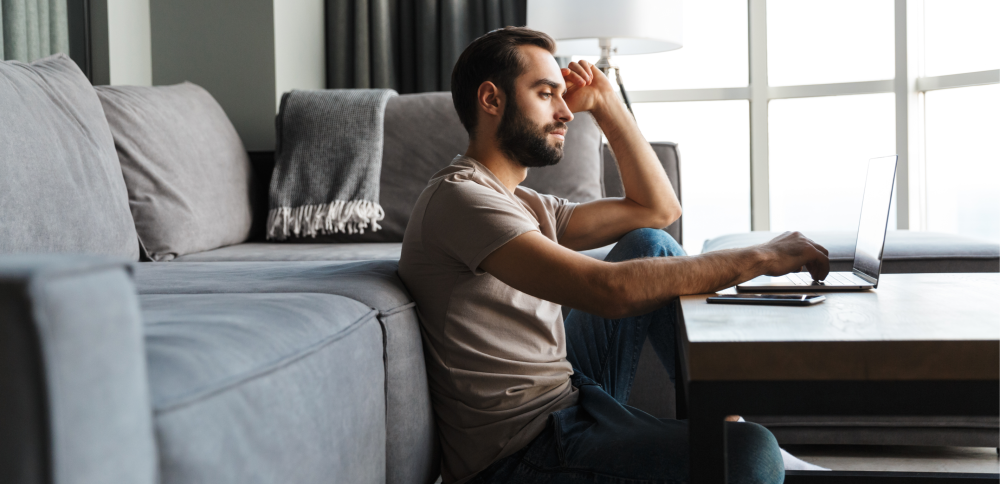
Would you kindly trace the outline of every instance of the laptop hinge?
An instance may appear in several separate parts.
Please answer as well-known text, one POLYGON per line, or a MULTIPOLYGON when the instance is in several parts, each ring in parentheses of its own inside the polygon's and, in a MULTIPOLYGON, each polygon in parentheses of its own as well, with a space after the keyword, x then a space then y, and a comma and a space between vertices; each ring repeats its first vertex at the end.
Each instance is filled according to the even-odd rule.
POLYGON ((852 269, 853 274, 868 282, 873 285, 877 284, 877 279, 870 276, 856 269, 852 269))

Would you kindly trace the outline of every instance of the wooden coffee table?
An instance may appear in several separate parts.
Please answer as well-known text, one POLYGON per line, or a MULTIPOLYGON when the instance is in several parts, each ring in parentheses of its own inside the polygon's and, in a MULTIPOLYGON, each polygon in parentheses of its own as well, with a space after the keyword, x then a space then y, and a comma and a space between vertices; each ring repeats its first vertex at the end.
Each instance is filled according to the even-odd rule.
MULTIPOLYGON (((681 354, 690 427, 692 483, 725 483, 725 439, 722 419, 727 415, 997 416, 1000 412, 1000 273, 981 274, 882 274, 877 290, 848 293, 826 293, 827 301, 812 307, 729 305, 706 304, 706 295, 681 297, 681 354)), ((893 473, 889 472, 818 472, 788 471, 785 482, 865 482, 869 480, 944 483, 998 481, 998 474, 893 473)))

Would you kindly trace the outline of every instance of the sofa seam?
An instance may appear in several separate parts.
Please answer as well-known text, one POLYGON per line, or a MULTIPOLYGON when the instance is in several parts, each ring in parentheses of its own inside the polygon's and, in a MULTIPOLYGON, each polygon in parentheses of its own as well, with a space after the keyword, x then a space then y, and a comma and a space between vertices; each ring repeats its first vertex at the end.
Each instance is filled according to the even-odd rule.
POLYGON ((379 317, 386 317, 394 315, 405 311, 414 308, 417 304, 414 302, 409 302, 409 303, 393 308, 383 311, 379 311, 379 317))
POLYGON ((328 292, 324 292, 309 290, 304 290, 300 291, 266 291, 262 292, 258 291, 222 292, 163 292, 159 291, 143 292, 138 292, 138 296, 160 296, 183 295, 196 295, 211 294, 215 295, 224 294, 312 294, 334 296, 340 297, 357 302, 377 312, 377 316, 390 316, 398 313, 403 312, 416 306, 415 302, 411 302, 398 306, 383 311, 350 296, 341 294, 335 294, 328 292))
POLYGON ((154 406, 154 413, 160 415, 172 412, 202 401, 259 378, 268 375, 295 363, 325 348, 331 344, 344 338, 362 327, 364 323, 372 319, 377 319, 377 310, 371 309, 348 326, 342 330, 293 354, 275 360, 237 377, 232 378, 221 384, 207 389, 195 390, 184 395, 173 399, 162 405, 154 406))

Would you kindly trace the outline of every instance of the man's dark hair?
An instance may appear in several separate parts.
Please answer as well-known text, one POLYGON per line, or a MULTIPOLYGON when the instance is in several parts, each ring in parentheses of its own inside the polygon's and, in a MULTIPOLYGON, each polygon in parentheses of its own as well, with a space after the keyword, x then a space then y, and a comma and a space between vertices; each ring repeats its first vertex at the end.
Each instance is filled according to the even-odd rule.
POLYGON ((543 48, 554 54, 556 50, 556 43, 550 36, 542 32, 522 27, 505 27, 490 32, 474 40, 462 53, 454 66, 451 78, 451 89, 454 106, 462 123, 469 134, 470 138, 474 138, 474 133, 477 123, 477 94, 479 86, 484 82, 489 81, 495 83, 512 101, 515 96, 515 79, 524 72, 526 67, 518 48, 521 45, 535 45, 543 48))

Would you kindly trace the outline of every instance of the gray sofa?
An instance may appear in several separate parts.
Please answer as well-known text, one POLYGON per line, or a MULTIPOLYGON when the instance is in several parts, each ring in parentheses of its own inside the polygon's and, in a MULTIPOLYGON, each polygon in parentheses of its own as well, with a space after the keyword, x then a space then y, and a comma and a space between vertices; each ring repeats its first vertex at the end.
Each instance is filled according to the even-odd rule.
MULTIPOLYGON (((258 153, 220 160, 204 156, 205 144, 175 141, 206 138, 221 159, 231 143, 218 141, 231 136, 196 89, 183 85, 170 89, 92 88, 70 59, 58 55, 32 64, 0 63, 0 226, 0 482, 172 483, 333 482, 430 483, 438 478, 438 449, 425 374, 416 308, 395 273, 398 244, 412 205, 429 176, 465 149, 466 139, 446 93, 400 96, 387 107, 381 199, 387 213, 383 231, 359 243, 329 240, 274 244, 257 239, 272 155, 258 153), (203 221, 217 241, 246 229, 242 243, 184 253, 211 238, 196 230, 203 221), (237 205, 223 225, 204 217, 228 203, 237 205), (239 176, 220 173, 217 165, 240 163, 239 176), (162 103, 164 96, 182 96, 183 110, 162 103), (190 240, 170 240, 179 231, 192 232, 190 240), (139 262, 154 256, 171 262, 139 262), (251 211, 259 217, 241 221, 251 211)), ((579 201, 604 196, 605 167, 598 128, 585 113, 572 123, 565 162, 555 169, 533 171, 529 185, 579 201)), ((672 144, 654 146, 677 180, 672 144)), ((670 229, 680 239, 679 223, 670 229)))
MULTIPOLYGON (((464 149, 467 141, 446 93, 399 96, 387 105, 381 187, 385 229, 356 241, 339 237, 279 244, 262 241, 266 188, 274 154, 250 153, 217 161, 239 167, 243 176, 228 176, 213 163, 233 144, 209 101, 171 115, 169 103, 147 111, 134 108, 168 91, 148 88, 96 91, 68 58, 57 56, 30 65, 0 61, 0 273, 0 483, 165 483, 343 482, 430 483, 438 477, 438 447, 425 374, 417 310, 395 272, 401 236, 414 200, 430 175, 464 149), (162 235, 186 230, 206 248, 187 253, 162 235), (220 204, 232 204, 233 218, 220 225, 198 218, 219 211, 220 204), (164 146, 165 140, 186 138, 208 140, 164 146), (206 152, 205 146, 228 136, 230 141, 206 152), (139 262, 162 253, 169 262, 139 262), (165 215, 156 198, 169 199, 165 215), (191 195, 192 186, 212 193, 191 195), (207 197, 228 192, 226 200, 207 197), (211 227, 198 232, 195 222, 211 227)), ((615 162, 590 117, 583 113, 571 125, 563 164, 530 172, 528 186, 579 201, 623 193, 615 162)), ((666 418, 676 414, 671 388, 649 351, 644 351, 632 403, 666 418)), ((679 194, 678 152, 672 143, 652 144, 679 194)), ((965 427, 938 423, 961 438, 965 427)), ((680 223, 665 229, 681 241, 680 223)), ((850 436, 849 423, 830 424, 850 436)), ((601 258, 609 247, 587 252, 601 258)), ((997 424, 985 424, 996 435, 997 424)))

